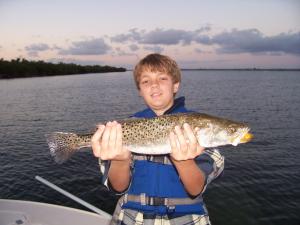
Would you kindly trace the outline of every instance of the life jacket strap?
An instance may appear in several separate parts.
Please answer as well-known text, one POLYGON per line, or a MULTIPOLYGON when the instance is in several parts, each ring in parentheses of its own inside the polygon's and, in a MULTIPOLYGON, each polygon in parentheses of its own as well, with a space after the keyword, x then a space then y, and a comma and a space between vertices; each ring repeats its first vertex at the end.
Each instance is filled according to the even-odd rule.
POLYGON ((139 195, 124 194, 124 203, 128 202, 129 201, 141 203, 141 205, 160 206, 166 206, 185 205, 189 205, 196 204, 202 202, 203 202, 202 198, 197 198, 193 199, 189 198, 171 198, 155 197, 151 197, 147 196, 143 193, 139 195))
POLYGON ((134 154, 133 156, 133 160, 141 160, 154 162, 164 164, 172 165, 172 163, 168 156, 164 155, 142 155, 134 154))

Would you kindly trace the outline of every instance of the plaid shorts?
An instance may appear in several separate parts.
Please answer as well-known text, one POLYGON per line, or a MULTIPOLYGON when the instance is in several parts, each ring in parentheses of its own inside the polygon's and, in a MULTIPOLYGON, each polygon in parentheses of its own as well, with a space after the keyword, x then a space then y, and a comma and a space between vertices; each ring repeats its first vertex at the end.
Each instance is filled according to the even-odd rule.
POLYGON ((207 215, 199 215, 193 214, 189 215, 177 216, 167 215, 161 216, 154 214, 144 214, 135 210, 127 209, 121 209, 121 205, 123 201, 123 196, 119 200, 111 221, 109 225, 210 225, 209 216, 207 215))

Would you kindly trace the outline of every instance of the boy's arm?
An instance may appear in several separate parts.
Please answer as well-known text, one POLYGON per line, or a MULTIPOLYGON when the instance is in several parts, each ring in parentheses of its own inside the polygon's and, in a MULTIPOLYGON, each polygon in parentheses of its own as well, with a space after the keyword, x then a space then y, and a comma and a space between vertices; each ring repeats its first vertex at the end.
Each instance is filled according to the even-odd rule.
POLYGON ((180 178, 183 183, 186 190, 190 195, 195 196, 199 195, 202 191, 205 185, 206 178, 204 173, 201 170, 197 164, 194 159, 204 151, 204 148, 200 146, 191 128, 188 124, 184 124, 183 128, 184 130, 183 132, 179 127, 175 127, 175 131, 170 133, 170 143, 172 151, 170 155, 173 163, 178 171, 180 178), (186 137, 189 141, 187 143, 186 137))
POLYGON ((125 160, 127 161, 111 161, 111 164, 108 173, 108 177, 110 185, 112 186, 115 191, 119 192, 123 192, 128 188, 130 181, 131 174, 130 171, 130 160, 125 160))
POLYGON ((108 171, 108 179, 110 184, 115 191, 120 192, 124 191, 129 186, 130 180, 130 166, 131 154, 128 150, 123 148, 122 141, 122 130, 121 125, 116 122, 110 122, 105 125, 101 125, 95 133, 92 138, 92 147, 94 155, 102 160, 110 160, 110 165, 108 171))
POLYGON ((223 173, 224 169, 225 160, 224 156, 220 153, 218 149, 206 149, 204 153, 199 155, 199 156, 192 160, 177 161, 172 160, 177 169, 181 179, 185 187, 189 194, 196 196, 203 192, 207 185, 219 177, 223 173), (193 187, 199 187, 199 184, 204 181, 202 188, 202 190, 197 193, 197 190, 195 191, 192 190, 193 187), (198 178, 197 173, 198 173, 194 166, 195 164, 198 169, 202 174, 204 180, 199 181, 202 178, 198 178), (193 179, 199 179, 197 185, 197 180, 193 179))
POLYGON ((193 158, 188 160, 179 161, 173 160, 173 162, 179 174, 181 180, 186 190, 191 196, 195 196, 199 195, 202 191, 205 185, 205 177, 204 173, 200 170, 198 166, 195 162, 193 158))

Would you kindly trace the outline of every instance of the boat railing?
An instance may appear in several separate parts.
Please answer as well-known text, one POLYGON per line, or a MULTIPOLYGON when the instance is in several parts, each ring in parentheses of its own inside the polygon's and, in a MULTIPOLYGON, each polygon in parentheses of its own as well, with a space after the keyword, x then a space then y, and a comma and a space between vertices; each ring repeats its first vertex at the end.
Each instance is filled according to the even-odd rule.
POLYGON ((108 219, 111 219, 111 215, 100 209, 83 200, 76 196, 70 193, 54 184, 43 178, 37 175, 36 177, 35 175, 35 179, 46 185, 51 188, 59 192, 69 198, 84 206, 89 209, 98 214, 108 219))

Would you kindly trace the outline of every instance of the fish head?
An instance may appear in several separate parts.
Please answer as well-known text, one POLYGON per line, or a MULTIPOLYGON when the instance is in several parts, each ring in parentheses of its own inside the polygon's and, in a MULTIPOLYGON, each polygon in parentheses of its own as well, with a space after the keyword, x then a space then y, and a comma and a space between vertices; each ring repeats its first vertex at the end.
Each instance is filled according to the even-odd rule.
POLYGON ((250 130, 250 128, 245 124, 238 123, 234 124, 231 124, 228 128, 227 132, 229 143, 230 144, 234 146, 236 146, 241 143, 246 143, 253 139, 253 135, 249 132, 250 130))
POLYGON ((236 146, 241 143, 246 143, 250 141, 254 136, 249 132, 250 128, 247 124, 220 118, 209 118, 202 121, 198 127, 196 122, 194 126, 200 128, 196 132, 196 136, 201 146, 206 147, 216 147, 226 145, 231 145, 236 146))

